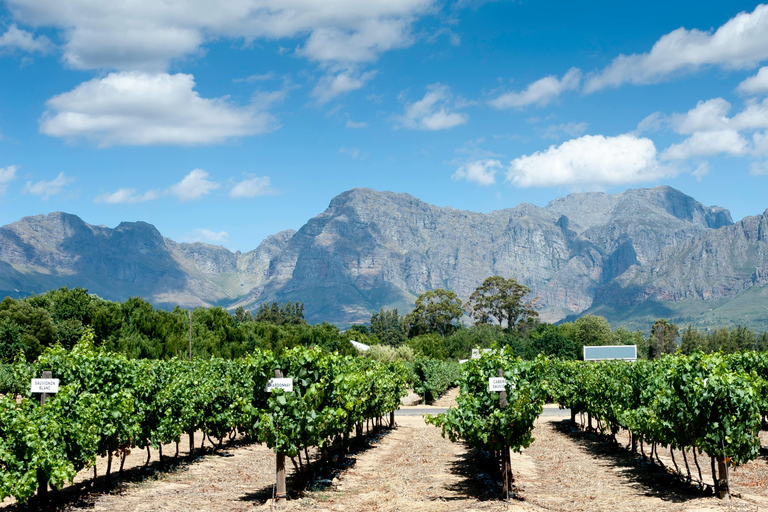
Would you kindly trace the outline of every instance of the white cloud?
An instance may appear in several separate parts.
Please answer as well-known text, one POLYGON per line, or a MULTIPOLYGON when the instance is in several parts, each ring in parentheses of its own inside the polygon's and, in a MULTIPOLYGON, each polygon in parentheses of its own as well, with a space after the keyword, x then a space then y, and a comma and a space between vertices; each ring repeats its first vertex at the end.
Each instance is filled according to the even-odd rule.
POLYGON ((189 145, 219 143, 231 138, 263 133, 278 128, 272 114, 260 111, 255 104, 244 107, 233 106, 226 97, 208 99, 201 97, 194 89, 195 83, 192 74, 150 74, 134 72, 119 72, 85 82, 70 91, 51 98, 46 104, 48 108, 41 120, 40 131, 47 135, 75 140, 81 138, 92 140, 100 146, 125 145, 156 145, 160 144, 189 145))
POLYGON ((728 128, 731 121, 728 117, 728 113, 732 105, 722 98, 715 98, 705 101, 699 101, 696 107, 690 110, 685 114, 674 114, 671 118, 671 123, 673 128, 677 133, 686 134, 691 134, 695 132, 717 130, 728 128))
POLYGON ((768 128, 768 99, 761 101, 749 100, 743 110, 729 118, 731 104, 723 98, 716 98, 700 102, 695 107, 684 114, 675 114, 669 117, 669 122, 675 132, 689 136, 685 140, 664 150, 661 155, 662 159, 671 160, 681 160, 698 156, 713 156, 719 154, 726 154, 734 156, 742 156, 755 151, 759 153, 760 134, 754 134, 755 147, 751 148, 743 133, 768 128))
POLYGON ((250 198, 258 196, 271 195, 277 194, 277 191, 271 187, 271 179, 267 176, 262 177, 250 176, 249 177, 233 186, 229 194, 231 198, 250 198))
POLYGON ((194 230, 193 231, 191 236, 186 238, 190 241, 195 242, 210 242, 222 244, 228 240, 229 234, 225 231, 216 232, 208 229, 199 228, 194 230))
POLYGON ((136 189, 132 188, 121 188, 112 193, 102 193, 93 200, 98 203, 115 204, 131 204, 149 201, 159 199, 163 194, 163 192, 156 190, 150 190, 142 194, 138 194, 136 189))
POLYGON ((633 132, 635 135, 639 135, 643 133, 660 131, 668 121, 667 117, 660 112, 657 111, 647 116, 637 124, 637 128, 633 132))
POLYGON ((6 192, 10 182, 16 179, 16 173, 19 166, 11 165, 0 169, 0 195, 2 195, 6 192))
POLYGON ((768 160, 764 160, 760 161, 755 161, 750 164, 750 174, 757 176, 763 176, 768 175, 768 160))
POLYGON ((452 176, 453 181, 458 181, 463 179, 469 182, 473 182, 483 186, 489 186, 496 183, 495 177, 496 173, 502 169, 502 165, 500 161, 492 159, 484 159, 462 164, 452 176))
POLYGON ((374 61, 382 53, 391 49, 406 47, 412 44, 411 26, 413 18, 367 19, 361 23, 358 30, 352 31, 343 28, 331 27, 323 27, 314 30, 303 47, 299 49, 298 53, 312 60, 324 62, 344 62, 357 63, 374 61))
POLYGON ((648 53, 618 56, 606 68, 592 76, 585 85, 585 92, 592 92, 610 87, 617 87, 626 83, 639 84, 657 83, 680 73, 695 70, 703 66, 718 66, 725 69, 744 68, 752 68, 768 58, 768 5, 759 5, 750 13, 742 12, 722 25, 714 32, 680 28, 661 37, 648 53))
POLYGON ((74 178, 68 177, 62 172, 53 180, 49 181, 40 181, 36 182, 28 181, 24 187, 23 192, 41 196, 45 201, 52 196, 59 194, 66 185, 74 181, 74 178))
POLYGON ((33 33, 20 29, 13 23, 0 37, 0 49, 6 48, 11 50, 16 49, 30 53, 38 53, 45 54, 51 52, 55 47, 48 38, 44 36, 35 37, 33 33))
POLYGON ((696 132, 679 144, 674 144, 661 153, 662 160, 683 160, 695 156, 711 156, 723 153, 738 156, 746 154, 748 143, 736 130, 720 130, 718 131, 706 131, 696 132))
POLYGON ((323 77, 316 85, 311 94, 321 106, 338 96, 356 90, 361 89, 367 81, 371 80, 376 75, 377 71, 369 71, 358 75, 353 71, 348 70, 337 73, 336 75, 328 74, 323 77))
POLYGON ((511 92, 505 93, 494 99, 488 102, 490 105, 498 109, 513 108, 520 108, 535 104, 540 106, 544 106, 556 99, 565 92, 577 89, 581 82, 581 71, 577 68, 571 68, 560 80, 554 75, 545 77, 529 84, 525 90, 518 92, 511 92))
POLYGON ((397 125, 404 128, 426 130, 440 130, 452 128, 467 122, 470 117, 465 113, 451 112, 454 106, 453 99, 448 86, 437 83, 427 87, 427 92, 422 99, 414 103, 406 105, 404 114, 395 118, 397 125))
POLYGON ((170 187, 170 193, 178 197, 180 201, 184 202, 198 199, 214 190, 220 188, 220 183, 215 182, 208 180, 209 174, 205 171, 201 169, 194 169, 179 182, 170 187))
POLYGON ((760 69, 756 75, 748 78, 741 82, 737 88, 739 92, 747 94, 763 94, 768 93, 768 66, 760 68, 760 69))
POLYGON ((768 132, 761 133, 757 132, 753 134, 753 140, 755 152, 760 155, 768 156, 768 132))
POLYGON ((347 154, 353 158, 354 159, 358 158, 360 155, 360 150, 357 148, 351 147, 353 148, 347 148, 342 146, 339 150, 340 155, 341 154, 347 154))
POLYGON ((357 122, 353 121, 350 119, 348 119, 345 126, 347 128, 356 129, 360 129, 365 128, 369 125, 368 124, 367 122, 357 122))
POLYGON ((626 134, 613 137, 587 135, 579 138, 567 141, 558 146, 551 146, 547 150, 518 158, 512 161, 505 180, 518 187, 545 186, 569 186, 573 187, 596 186, 610 186, 652 181, 671 174, 671 170, 659 164, 655 144, 649 139, 626 134))
POLYGON ((576 123, 574 122, 565 123, 548 125, 541 138, 558 140, 563 138, 566 136, 573 138, 581 135, 586 131, 588 124, 585 122, 576 123))
POLYGON ((412 25, 419 17, 433 10, 434 0, 377 0, 366 2, 350 0, 239 0, 224 2, 159 2, 155 0, 137 0, 129 2, 104 2, 100 0, 8 0, 8 7, 17 20, 34 27, 52 27, 60 30, 64 39, 64 60, 72 67, 80 69, 109 68, 123 70, 164 71, 172 60, 195 54, 208 41, 224 38, 242 40, 247 44, 258 39, 273 40, 307 38, 297 52, 313 60, 353 62, 371 61, 384 51, 409 45, 413 42, 412 25))
POLYGON ((245 78, 239 79, 234 79, 233 82, 238 83, 244 82, 247 83, 255 83, 257 82, 275 80, 275 73, 271 71, 268 72, 263 74, 257 74, 251 75, 245 78))

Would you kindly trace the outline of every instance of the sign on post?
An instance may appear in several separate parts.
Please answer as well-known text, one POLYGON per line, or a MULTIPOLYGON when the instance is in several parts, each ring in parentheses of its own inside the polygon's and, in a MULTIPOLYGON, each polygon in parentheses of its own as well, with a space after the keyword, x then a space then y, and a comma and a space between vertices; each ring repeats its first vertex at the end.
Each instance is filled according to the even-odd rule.
POLYGON ((286 392, 293 392, 293 378, 273 378, 268 381, 266 389, 267 392, 270 392, 275 389, 281 389, 286 392))
MULTIPOLYGON (((506 388, 507 383, 506 379, 502 377, 490 377, 488 380, 489 384, 488 391, 495 392, 501 392, 505 391, 505 386, 506 388)), ((510 389, 515 389, 514 383, 510 384, 510 389)))
POLYGON ((31 393, 57 393, 59 390, 59 379, 45 378, 40 379, 31 379, 31 393))

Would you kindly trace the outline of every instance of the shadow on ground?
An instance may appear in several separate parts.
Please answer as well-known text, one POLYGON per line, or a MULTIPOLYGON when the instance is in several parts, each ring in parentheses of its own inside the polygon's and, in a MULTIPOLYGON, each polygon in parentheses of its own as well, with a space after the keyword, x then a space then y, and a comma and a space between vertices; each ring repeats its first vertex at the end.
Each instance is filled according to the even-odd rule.
MULTIPOLYGON (((332 485, 333 478, 337 477, 344 471, 354 466, 358 456, 376 447, 379 442, 393 431, 393 429, 382 427, 364 436, 359 440, 355 437, 351 438, 349 449, 345 457, 340 460, 337 455, 331 456, 328 461, 315 459, 308 465, 304 466, 304 476, 294 470, 286 480, 286 484, 289 499, 296 499, 302 497, 306 490, 321 490, 332 485)), ((274 485, 270 485, 251 493, 245 494, 238 500, 257 503, 262 505, 273 498, 274 485)), ((286 458, 286 468, 293 467, 290 458, 286 458)))
POLYGON ((145 465, 128 469, 121 473, 117 470, 113 470, 109 476, 103 475, 83 481, 60 490, 51 489, 48 493, 47 499, 40 499, 36 494, 25 504, 15 504, 2 510, 11 512, 26 511, 65 512, 72 509, 94 509, 96 501, 100 495, 109 494, 121 494, 127 489, 129 484, 161 479, 163 475, 188 470, 189 466, 206 457, 230 457, 228 450, 252 444, 250 440, 241 438, 232 440, 224 440, 220 447, 213 448, 208 446, 196 452, 195 456, 191 458, 187 457, 164 456, 162 461, 154 460, 145 465))
MULTIPOLYGON (((446 501, 463 500, 469 498, 476 499, 480 501, 498 500, 502 498, 502 479, 499 462, 488 453, 468 446, 466 452, 460 456, 451 464, 450 471, 462 479, 446 487, 447 489, 459 495, 455 497, 439 498, 446 501)), ((513 498, 522 501, 519 497, 513 498)))
MULTIPOLYGON (((705 496, 713 495, 711 491, 703 489, 697 482, 689 483, 674 473, 674 468, 668 468, 645 461, 639 453, 636 455, 622 445, 618 445, 604 436, 572 425, 569 419, 557 423, 553 422, 551 428, 575 442, 579 448, 591 456, 596 457, 613 468, 615 473, 626 479, 629 483, 637 485, 646 496, 656 497, 662 500, 674 503, 682 503, 705 496)), ((699 464, 704 475, 709 469, 709 457, 699 457, 699 464)), ((689 461, 692 475, 696 478, 698 471, 693 461, 689 461)), ((682 461, 678 461, 681 471, 685 471, 682 461)), ((650 451, 646 448, 646 454, 650 451)))

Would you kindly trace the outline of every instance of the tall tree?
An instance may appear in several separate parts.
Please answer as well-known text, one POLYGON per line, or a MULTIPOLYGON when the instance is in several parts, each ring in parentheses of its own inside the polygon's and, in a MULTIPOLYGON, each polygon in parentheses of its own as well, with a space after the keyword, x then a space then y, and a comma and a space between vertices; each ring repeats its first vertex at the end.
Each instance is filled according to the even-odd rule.
POLYGON ((381 308, 379 312, 372 315, 370 319, 370 333, 374 335, 384 344, 392 346, 399 346, 403 344, 407 338, 403 324, 404 320, 396 308, 390 309, 381 308))
POLYGON ((651 331, 651 335, 648 341, 649 348, 648 353, 649 359, 657 359, 663 354, 673 354, 677 348, 675 341, 679 334, 679 330, 678 326, 670 322, 666 319, 658 319, 653 325, 651 331))
POLYGON ((409 337, 432 333, 437 333, 444 337, 454 332, 456 328, 456 324, 463 314, 462 302, 454 292, 438 288, 421 294, 417 299, 413 311, 405 316, 405 324, 408 331, 409 337))
POLYGON ((532 323, 534 318, 538 316, 535 306, 536 299, 526 301, 525 297, 529 294, 530 290, 527 286, 520 284, 513 278, 506 278, 497 275, 486 278, 483 282, 472 294, 469 299, 468 308, 475 322, 479 324, 494 322, 510 330, 520 326, 532 323))

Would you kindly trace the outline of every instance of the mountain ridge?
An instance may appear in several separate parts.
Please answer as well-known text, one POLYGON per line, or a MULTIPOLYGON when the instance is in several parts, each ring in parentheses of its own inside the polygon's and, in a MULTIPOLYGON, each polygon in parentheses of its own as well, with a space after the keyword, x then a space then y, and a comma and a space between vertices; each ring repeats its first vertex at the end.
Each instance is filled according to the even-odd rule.
POLYGON ((350 189, 332 198, 327 209, 307 221, 298 231, 286 230, 267 237, 254 250, 242 252, 200 242, 180 243, 167 238, 147 222, 123 222, 114 228, 87 224, 75 215, 60 212, 23 218, 0 228, 0 292, 20 294, 38 293, 63 284, 83 286, 105 298, 117 301, 138 294, 163 307, 216 305, 253 308, 266 301, 303 301, 310 321, 328 320, 344 325, 365 321, 382 306, 408 311, 417 295, 433 288, 449 288, 465 299, 489 274, 513 277, 530 287, 539 300, 542 318, 551 322, 598 309, 697 300, 726 300, 752 287, 768 285, 768 249, 764 249, 768 212, 733 223, 728 209, 705 205, 669 186, 626 190, 620 194, 578 193, 555 199, 543 207, 526 203, 486 213, 435 206, 406 193, 383 192, 365 188, 350 189), (691 292, 705 289, 714 272, 697 272, 699 242, 723 246, 712 254, 722 270, 706 296, 691 292), (724 274, 729 262, 737 262, 741 267, 724 274), (686 265, 680 262, 683 252, 694 259, 686 265), (745 277, 751 267, 753 279, 745 277))

